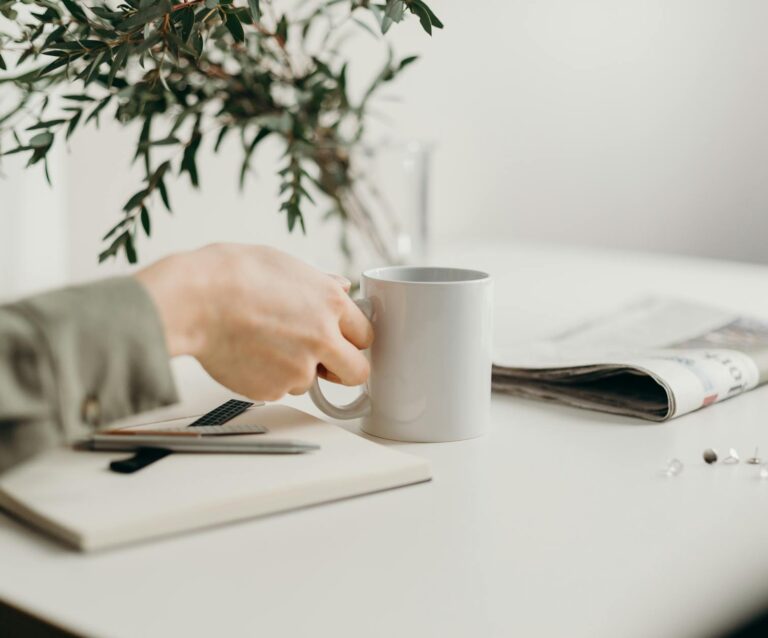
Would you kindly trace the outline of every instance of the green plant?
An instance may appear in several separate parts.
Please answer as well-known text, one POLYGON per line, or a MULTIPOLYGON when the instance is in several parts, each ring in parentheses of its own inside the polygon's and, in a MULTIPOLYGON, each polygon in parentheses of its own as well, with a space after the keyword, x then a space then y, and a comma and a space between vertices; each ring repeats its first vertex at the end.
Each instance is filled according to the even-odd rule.
POLYGON ((198 153, 208 138, 215 153, 227 136, 236 132, 242 145, 241 186, 258 145, 269 136, 279 137, 285 148, 284 162, 280 167, 282 206, 289 230, 305 226, 301 207, 318 192, 330 200, 333 213, 364 228, 370 219, 355 197, 350 151, 363 135, 369 102, 379 88, 394 79, 415 57, 395 60, 390 48, 387 61, 358 100, 351 99, 347 89, 348 65, 335 42, 344 26, 363 29, 378 37, 372 23, 383 33, 412 13, 428 34, 443 25, 423 0, 310 0, 281 12, 272 0, 127 0, 84 3, 71 0, 0 0, 0 83, 16 87, 14 106, 0 115, 0 150, 5 155, 28 153, 28 166, 41 163, 49 180, 47 156, 57 139, 70 137, 81 127, 109 112, 122 124, 141 123, 134 159, 143 161, 146 176, 140 189, 125 203, 120 220, 103 238, 109 244, 100 256, 100 261, 124 251, 129 262, 136 262, 136 240, 141 228, 148 237, 151 232, 150 206, 158 199, 171 211, 167 182, 173 174, 186 174, 194 187, 199 187, 198 153), (6 69, 13 60, 14 72, 6 69))

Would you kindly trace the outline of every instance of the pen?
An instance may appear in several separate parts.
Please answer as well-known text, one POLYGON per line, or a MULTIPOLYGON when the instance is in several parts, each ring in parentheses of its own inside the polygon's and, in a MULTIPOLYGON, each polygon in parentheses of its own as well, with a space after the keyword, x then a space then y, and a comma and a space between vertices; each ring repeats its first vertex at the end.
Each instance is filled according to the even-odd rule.
POLYGON ((262 434, 266 433, 267 429, 263 426, 247 425, 217 425, 213 426, 197 426, 193 428, 190 426, 183 426, 175 428, 159 429, 133 429, 105 430, 100 432, 99 435, 118 436, 138 436, 142 437, 153 436, 177 436, 193 438, 199 438, 216 435, 221 436, 227 435, 262 434))
POLYGON ((276 454, 299 454, 320 449, 319 445, 293 440, 281 440, 277 439, 254 441, 213 439, 198 437, 191 438, 174 436, 143 436, 96 435, 83 441, 80 445, 86 449, 97 451, 132 451, 142 448, 160 448, 174 452, 201 453, 276 454))

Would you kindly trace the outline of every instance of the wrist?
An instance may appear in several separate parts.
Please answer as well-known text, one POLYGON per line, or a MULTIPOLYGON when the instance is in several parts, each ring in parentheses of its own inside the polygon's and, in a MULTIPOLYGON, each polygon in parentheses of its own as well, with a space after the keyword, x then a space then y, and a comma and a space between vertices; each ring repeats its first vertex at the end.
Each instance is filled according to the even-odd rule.
POLYGON ((147 290, 154 303, 163 326, 168 352, 171 357, 186 355, 197 356, 205 348, 206 322, 204 311, 205 307, 204 277, 197 277, 194 258, 191 253, 182 253, 165 258, 138 272, 135 277, 147 290))

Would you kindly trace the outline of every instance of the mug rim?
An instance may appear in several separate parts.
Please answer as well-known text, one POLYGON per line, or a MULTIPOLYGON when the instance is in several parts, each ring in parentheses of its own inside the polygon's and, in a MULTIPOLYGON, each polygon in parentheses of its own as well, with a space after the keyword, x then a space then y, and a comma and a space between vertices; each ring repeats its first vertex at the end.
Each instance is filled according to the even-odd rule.
POLYGON ((428 266, 384 266, 369 269, 363 272, 363 277, 369 280, 386 283, 397 284, 435 285, 439 286, 450 285, 469 285, 485 283, 491 281, 491 274, 480 270, 454 267, 428 266), (410 279, 395 278, 389 275, 393 273, 410 272, 440 271, 446 273, 453 273, 461 278, 456 279, 436 280, 414 278, 410 279))

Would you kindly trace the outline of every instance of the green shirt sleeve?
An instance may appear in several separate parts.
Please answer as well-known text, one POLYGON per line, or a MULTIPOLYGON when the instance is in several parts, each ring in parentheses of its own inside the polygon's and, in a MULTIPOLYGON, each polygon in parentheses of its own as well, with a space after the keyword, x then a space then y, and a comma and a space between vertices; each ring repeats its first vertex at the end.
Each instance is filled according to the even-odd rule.
POLYGON ((53 291, 0 307, 0 472, 45 448, 76 439, 101 426, 126 416, 176 402, 177 398, 161 323, 155 306, 145 289, 134 278, 124 277, 53 291))

